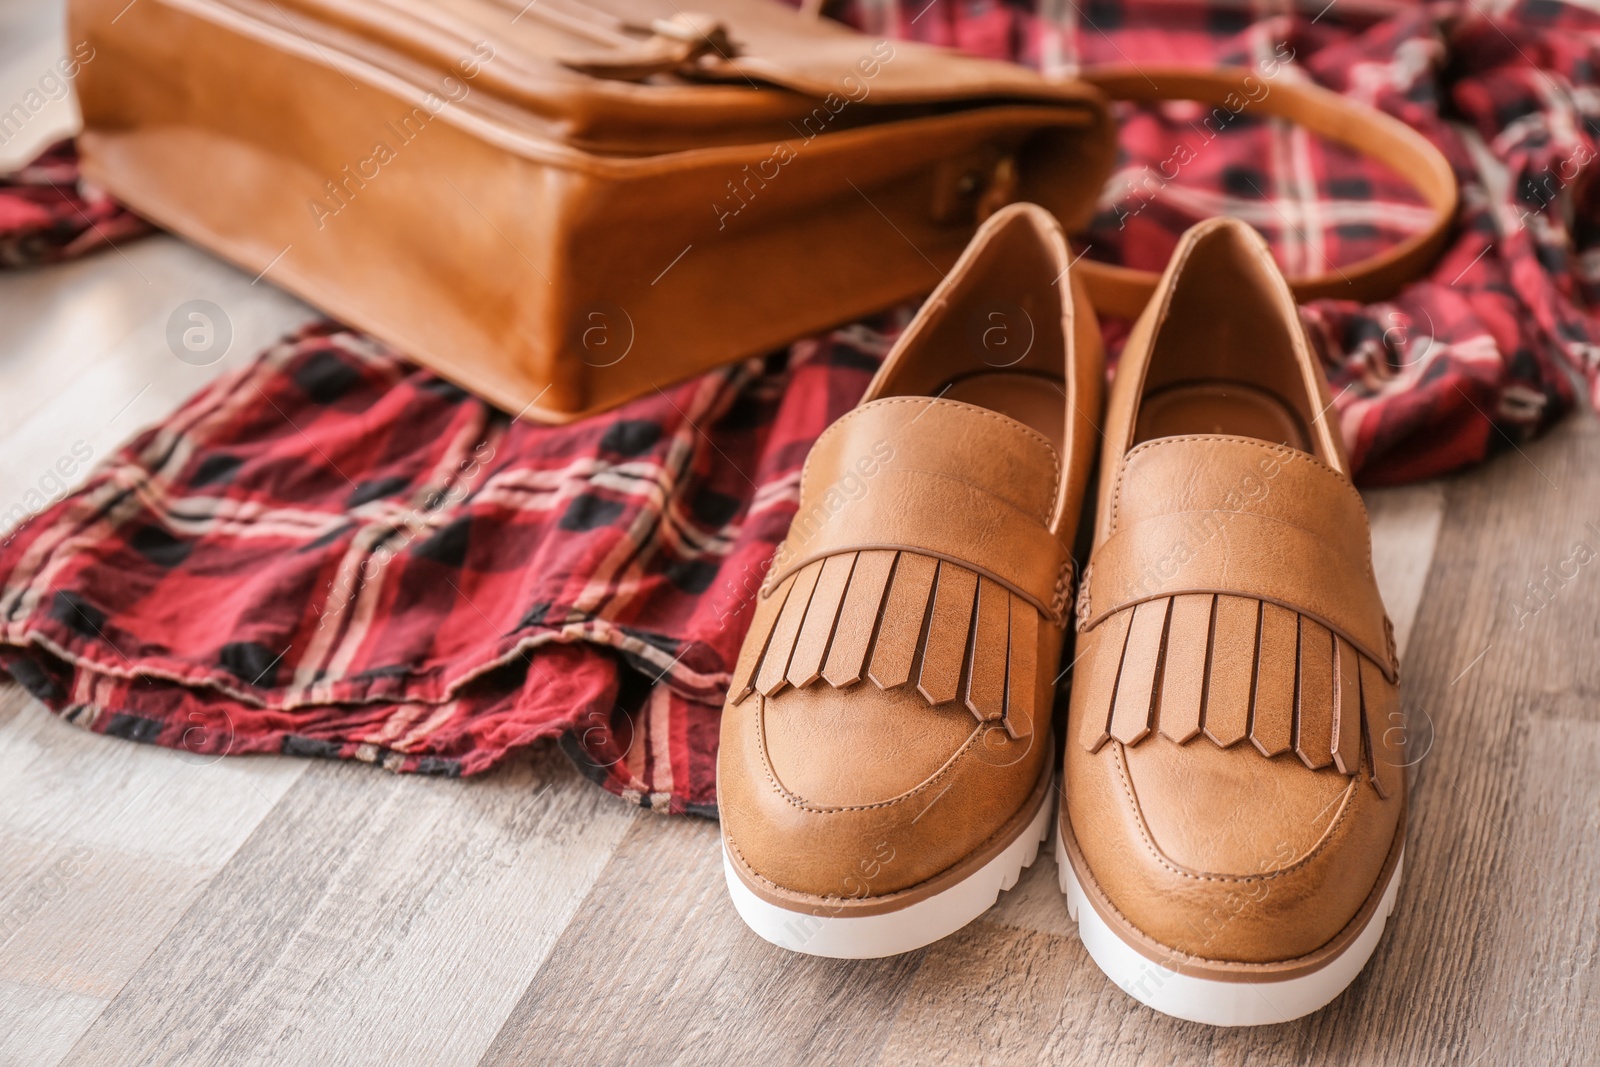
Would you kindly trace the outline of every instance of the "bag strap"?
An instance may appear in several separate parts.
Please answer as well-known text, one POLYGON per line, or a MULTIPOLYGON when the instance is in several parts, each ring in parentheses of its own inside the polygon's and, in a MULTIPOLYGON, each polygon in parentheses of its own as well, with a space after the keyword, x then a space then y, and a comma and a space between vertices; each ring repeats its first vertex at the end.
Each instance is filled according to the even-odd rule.
MULTIPOLYGON (((1380 161, 1412 184, 1436 214, 1426 229, 1372 257, 1327 273, 1286 279, 1298 303, 1325 298, 1370 302, 1392 296, 1404 285, 1426 273, 1445 246, 1458 207, 1459 192, 1454 170, 1441 151, 1422 134, 1398 119, 1308 82, 1271 82, 1247 67, 1107 67, 1080 70, 1079 79, 1096 87, 1112 99, 1143 103, 1171 100, 1192 100, 1227 109, 1231 116, 1246 110, 1280 117, 1380 161), (1263 85, 1268 91, 1256 99, 1263 85)), ((1098 312, 1132 319, 1142 312, 1159 282, 1160 274, 1079 258, 1075 269, 1098 312)), ((800 0, 800 15, 814 19, 825 17, 836 0, 800 0)))
MULTIPOLYGON (((1388 297, 1427 271, 1444 247, 1460 198, 1453 168, 1435 145, 1403 121, 1310 83, 1270 82, 1248 68, 1114 68, 1084 70, 1081 77, 1113 99, 1145 103, 1166 100, 1192 100, 1226 109, 1230 116, 1246 111, 1280 117, 1377 160, 1413 184, 1436 214, 1428 228, 1372 257, 1342 268, 1330 265, 1330 272, 1287 279, 1298 302, 1327 298, 1370 302, 1388 297)), ((1074 271, 1084 282, 1097 312, 1132 318, 1142 311, 1159 282, 1159 274, 1095 261, 1080 257, 1074 271)))

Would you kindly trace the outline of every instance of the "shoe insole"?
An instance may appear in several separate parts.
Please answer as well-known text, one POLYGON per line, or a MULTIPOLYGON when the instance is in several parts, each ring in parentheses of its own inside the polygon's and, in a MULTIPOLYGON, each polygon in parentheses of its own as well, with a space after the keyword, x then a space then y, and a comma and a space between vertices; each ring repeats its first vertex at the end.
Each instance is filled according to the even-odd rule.
POLYGON ((1059 457, 1063 455, 1065 389, 1061 382, 1044 375, 1020 371, 996 371, 976 374, 961 378, 950 384, 939 394, 942 398, 969 404, 998 412, 1039 432, 1051 443, 1059 457))
POLYGON ((1215 381, 1173 384, 1142 397, 1135 430, 1134 443, 1160 438, 1198 434, 1216 434, 1255 438, 1292 447, 1304 451, 1308 450, 1309 435, 1299 416, 1278 398, 1264 391, 1241 383, 1215 381))

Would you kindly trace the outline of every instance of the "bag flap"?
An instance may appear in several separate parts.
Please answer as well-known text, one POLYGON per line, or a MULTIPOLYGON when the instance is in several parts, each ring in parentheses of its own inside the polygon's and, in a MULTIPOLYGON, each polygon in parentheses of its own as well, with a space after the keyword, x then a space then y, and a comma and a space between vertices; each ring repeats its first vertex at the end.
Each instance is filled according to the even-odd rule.
POLYGON ((336 66, 341 53, 449 95, 448 78, 550 122, 551 137, 589 151, 637 155, 790 136, 821 101, 841 108, 831 130, 995 103, 1051 106, 1057 126, 1064 112, 1078 112, 1086 128, 1107 122, 1102 94, 1082 82, 1049 82, 1027 68, 912 42, 873 39, 831 21, 809 18, 775 0, 692 0, 692 10, 669 0, 165 0, 203 15, 223 9, 280 27, 285 20, 336 66))

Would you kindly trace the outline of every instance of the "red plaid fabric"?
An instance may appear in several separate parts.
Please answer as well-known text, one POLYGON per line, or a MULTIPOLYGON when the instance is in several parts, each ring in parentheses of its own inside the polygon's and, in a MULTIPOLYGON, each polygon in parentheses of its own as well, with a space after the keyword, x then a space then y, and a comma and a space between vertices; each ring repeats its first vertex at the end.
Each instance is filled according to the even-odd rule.
POLYGON ((79 179, 76 150, 71 140, 54 144, 18 172, 0 177, 0 267, 16 267, 65 260, 150 231, 150 225, 97 191, 84 186, 79 179))
MULTIPOLYGON (((207 753, 271 751, 369 760, 402 772, 476 774, 549 736, 611 791, 659 810, 713 812, 717 710, 759 580, 794 511, 799 467, 816 434, 857 400, 904 312, 683 384, 575 426, 551 429, 518 423, 360 335, 329 325, 302 332, 206 390, 102 466, 83 489, 13 532, 0 551, 0 664, 61 715, 98 731, 207 753)), ((902 6, 858 0, 844 14, 869 30, 945 43, 1066 74, 1082 63, 1275 63, 1273 78, 1313 78, 1406 119, 1445 149, 1464 186, 1457 240, 1430 276, 1381 306, 1322 301, 1304 310, 1329 364, 1344 432, 1364 482, 1395 482, 1448 471, 1546 427, 1574 398, 1561 361, 1595 379, 1600 226, 1589 175, 1600 129, 1592 71, 1600 68, 1600 16, 1559 3, 1391 5, 1102 2, 1040 8, 981 0, 914 0, 902 6)), ((1395 175, 1248 110, 1215 134, 1192 104, 1123 110, 1123 160, 1081 245, 1093 256, 1157 268, 1190 222, 1225 211, 1256 223, 1291 271, 1345 265, 1421 225, 1418 202, 1395 175)), ((0 232, 51 235, 0 238, 1 261, 56 259, 101 242, 115 225, 140 225, 103 200, 75 199, 61 169, 50 197, 33 184, 0 186, 0 232)))
POLYGON ((546 428, 515 420, 364 337, 330 324, 310 328, 212 385, 100 467, 83 488, 16 532, 0 552, 0 665, 64 718, 100 732, 207 753, 277 752, 364 759, 397 771, 472 774, 553 735, 586 772, 636 803, 678 811, 713 811, 718 708, 765 565, 789 526, 801 465, 813 439, 863 392, 885 341, 865 327, 692 380, 571 428, 546 428))

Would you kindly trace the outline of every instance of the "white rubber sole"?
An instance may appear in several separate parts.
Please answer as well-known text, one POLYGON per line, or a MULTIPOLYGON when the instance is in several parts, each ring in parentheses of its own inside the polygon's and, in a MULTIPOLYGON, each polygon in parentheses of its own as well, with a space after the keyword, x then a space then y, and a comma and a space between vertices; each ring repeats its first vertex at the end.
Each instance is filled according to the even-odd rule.
POLYGON ((1278 981, 1232 982, 1201 978, 1172 971, 1147 958, 1115 933, 1084 895, 1058 829, 1056 836, 1056 858, 1070 918, 1078 923, 1080 940, 1097 966, 1129 996, 1165 1015, 1221 1027, 1265 1025, 1291 1021, 1321 1008, 1338 996, 1357 976, 1375 950, 1395 903, 1403 869, 1403 854, 1398 857, 1382 899, 1363 930, 1341 954, 1311 974, 1278 981))
POLYGON ((1050 828, 1053 793, 1047 793, 1037 813, 1020 835, 995 857, 966 878, 940 892, 894 911, 870 916, 821 916, 780 907, 754 894, 736 872, 723 846, 725 879, 737 913, 758 936, 781 948, 810 955, 846 959, 880 958, 919 949, 966 926, 994 904, 1002 891, 1014 888, 1023 870, 1033 863, 1050 828))

